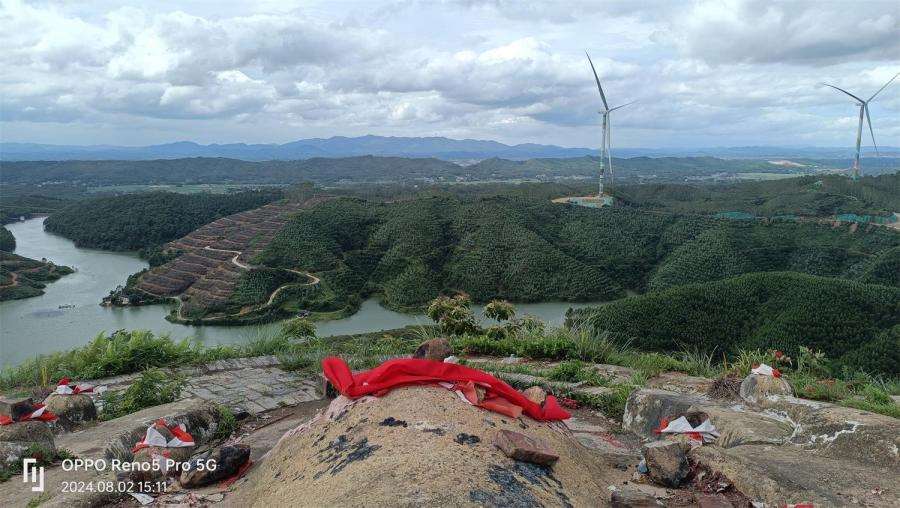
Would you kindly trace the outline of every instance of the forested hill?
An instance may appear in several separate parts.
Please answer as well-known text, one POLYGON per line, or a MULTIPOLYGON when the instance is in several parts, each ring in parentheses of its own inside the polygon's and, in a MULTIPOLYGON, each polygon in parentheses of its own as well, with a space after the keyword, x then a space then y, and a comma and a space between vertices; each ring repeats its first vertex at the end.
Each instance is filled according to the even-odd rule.
POLYGON ((341 308, 369 294, 380 293, 388 306, 402 308, 419 306, 445 290, 463 290, 479 302, 498 297, 517 301, 608 300, 624 296, 624 289, 647 290, 722 279, 749 272, 786 270, 884 284, 897 284, 896 269, 900 264, 900 234, 885 228, 860 229, 808 223, 717 220, 619 209, 592 209, 557 204, 516 194, 468 199, 441 195, 381 204, 352 199, 337 199, 301 212, 275 238, 257 261, 268 266, 308 270, 322 277, 324 291, 305 303, 318 309, 341 308))
POLYGON ((900 211, 900 172, 864 178, 854 181, 839 175, 806 176, 782 180, 710 185, 662 184, 630 185, 616 189, 616 196, 624 205, 653 210, 662 210, 673 213, 686 213, 710 215, 725 211, 738 211, 764 217, 772 217, 781 215, 824 216, 847 213, 887 215, 900 211))
POLYGON ((166 192, 158 192, 88 199, 74 203, 49 216, 44 223, 47 230, 73 240, 77 246, 114 250, 136 250, 162 244, 180 237, 215 219, 238 212, 258 207, 283 197, 282 190, 265 190, 220 195, 212 194, 182 194, 166 192))
MULTIPOLYGON (((512 181, 521 179, 544 180, 580 178, 596 178, 599 161, 596 157, 548 158, 515 161, 493 158, 469 165, 460 165, 438 159, 360 156, 345 158, 316 158, 303 160, 251 162, 233 159, 213 158, 195 158, 137 161, 53 161, 4 162, 0 178, 0 185, 36 185, 50 182, 92 186, 207 183, 286 184, 307 181, 322 184, 374 182, 442 182, 499 180, 512 181)), ((806 161, 802 167, 790 167, 761 160, 721 159, 710 157, 614 158, 617 179, 624 181, 683 181, 689 178, 705 178, 742 173, 770 173, 799 174, 824 167, 847 168, 847 160, 806 161)), ((870 171, 893 172, 900 169, 900 158, 883 158, 867 161, 870 171)))
POLYGON ((0 251, 13 252, 16 246, 16 242, 14 237, 10 231, 4 227, 0 226, 0 251))
POLYGON ((569 325, 586 326, 609 332, 617 339, 634 341, 633 345, 645 349, 667 352, 680 348, 718 354, 732 355, 741 349, 779 349, 794 357, 801 345, 824 352, 826 356, 855 369, 895 377, 900 373, 900 288, 785 272, 770 272, 743 275, 725 280, 682 286, 616 301, 594 308, 570 310, 566 318, 569 325))

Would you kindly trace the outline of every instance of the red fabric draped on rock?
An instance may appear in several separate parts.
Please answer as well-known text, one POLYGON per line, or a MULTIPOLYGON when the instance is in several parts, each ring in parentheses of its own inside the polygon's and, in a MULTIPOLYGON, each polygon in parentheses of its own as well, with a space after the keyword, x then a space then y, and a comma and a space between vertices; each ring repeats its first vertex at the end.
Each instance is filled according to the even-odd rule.
POLYGON ((548 395, 542 407, 502 381, 482 371, 457 364, 420 359, 396 359, 387 361, 372 369, 354 375, 344 361, 335 357, 327 357, 322 362, 324 375, 342 395, 351 398, 356 398, 367 395, 382 395, 397 387, 412 385, 433 384, 444 382, 453 384, 456 389, 461 389, 470 383, 480 386, 485 389, 485 399, 477 406, 504 414, 510 414, 508 410, 509 406, 516 406, 531 418, 538 420, 562 420, 570 418, 570 414, 560 407, 555 397, 548 395))

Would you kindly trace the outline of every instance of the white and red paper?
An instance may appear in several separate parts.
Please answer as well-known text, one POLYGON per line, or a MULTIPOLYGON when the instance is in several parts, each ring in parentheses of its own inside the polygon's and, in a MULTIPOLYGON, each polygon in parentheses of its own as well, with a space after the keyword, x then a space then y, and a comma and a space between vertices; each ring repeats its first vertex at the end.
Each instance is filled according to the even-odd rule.
POLYGON ((696 427, 692 426, 686 418, 683 416, 671 422, 664 418, 660 423, 661 428, 656 431, 659 434, 684 434, 688 435, 692 442, 699 444, 707 443, 715 441, 720 435, 716 428, 708 419, 696 427))
POLYGON ((770 366, 766 364, 761 364, 751 370, 752 374, 768 376, 773 377, 780 377, 781 375, 779 370, 770 366))
POLYGON ((166 424, 165 420, 161 419, 148 427, 144 439, 136 444, 132 451, 134 453, 144 448, 150 447, 169 448, 195 446, 194 438, 187 432, 184 424, 179 424, 170 426, 166 424), (158 429, 166 428, 173 435, 172 439, 167 440, 158 429))
POLYGON ((14 420, 8 416, 4 415, 0 415, 0 425, 8 425, 17 422, 22 422, 32 420, 50 422, 57 420, 57 416, 51 412, 47 410, 43 404, 36 404, 32 406, 33 410, 32 412, 16 420, 14 420))
POLYGON ((93 392, 94 388, 92 385, 82 384, 73 384, 68 377, 63 377, 58 384, 55 393, 62 395, 68 395, 93 392))

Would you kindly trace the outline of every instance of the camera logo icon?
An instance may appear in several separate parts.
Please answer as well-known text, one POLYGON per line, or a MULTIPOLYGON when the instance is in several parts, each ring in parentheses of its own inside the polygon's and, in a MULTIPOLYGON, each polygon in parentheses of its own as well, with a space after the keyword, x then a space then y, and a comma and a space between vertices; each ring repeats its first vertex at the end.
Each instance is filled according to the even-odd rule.
POLYGON ((34 458, 23 458, 23 482, 35 484, 31 487, 31 491, 36 492, 44 492, 44 478, 45 468, 42 466, 37 466, 37 460, 34 458))

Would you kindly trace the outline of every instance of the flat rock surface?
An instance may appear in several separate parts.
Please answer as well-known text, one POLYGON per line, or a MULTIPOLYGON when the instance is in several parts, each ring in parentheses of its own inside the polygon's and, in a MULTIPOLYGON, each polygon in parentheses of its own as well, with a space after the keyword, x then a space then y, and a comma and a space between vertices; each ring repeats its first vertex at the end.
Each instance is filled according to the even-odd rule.
POLYGON ((840 460, 822 456, 813 451, 804 450, 791 446, 765 446, 754 445, 724 449, 714 446, 705 446, 692 450, 689 456, 702 464, 727 476, 737 488, 752 499, 762 500, 772 506, 781 506, 787 503, 812 502, 817 506, 845 506, 859 504, 866 506, 900 506, 900 477, 896 469, 872 464, 861 464, 852 460, 840 460))
POLYGON ((683 373, 675 372, 664 372, 648 380, 646 388, 653 388, 682 393, 697 394, 706 394, 713 380, 707 378, 692 376, 683 373))
MULTIPOLYGON (((186 378, 186 384, 182 391, 182 398, 191 398, 218 403, 224 405, 241 407, 253 415, 285 406, 291 406, 318 399, 321 395, 321 384, 315 379, 281 369, 279 360, 273 356, 257 357, 223 360, 196 367, 186 367, 172 370, 173 374, 186 378)), ((123 390, 135 380, 137 375, 133 374, 92 381, 92 384, 105 386, 111 390, 123 390)))
POLYGON ((613 480, 605 468, 599 467, 588 451, 577 443, 563 424, 537 422, 528 418, 513 419, 468 405, 451 392, 440 387, 410 387, 394 390, 382 398, 357 402, 344 409, 334 411, 335 421, 322 416, 283 439, 225 501, 231 506, 409 506, 414 505, 469 506, 557 506, 561 505, 594 506, 609 496, 607 486, 613 480), (491 442, 493 433, 502 429, 527 433, 546 440, 561 457, 551 469, 506 458, 491 442))
POLYGON ((770 414, 780 415, 788 420, 796 427, 796 431, 791 435, 790 442, 803 448, 817 450, 823 455, 838 458, 850 458, 864 462, 870 461, 882 464, 891 464, 895 467, 900 467, 900 420, 888 416, 822 402, 811 401, 789 396, 771 396, 761 401, 761 407, 770 414))
POLYGON ((148 408, 113 420, 105 421, 79 431, 60 435, 57 439, 57 446, 70 451, 76 456, 84 458, 103 458, 111 444, 122 436, 128 435, 135 431, 143 428, 145 432, 148 425, 160 418, 179 416, 202 407, 203 401, 192 399, 183 399, 176 402, 148 408))

